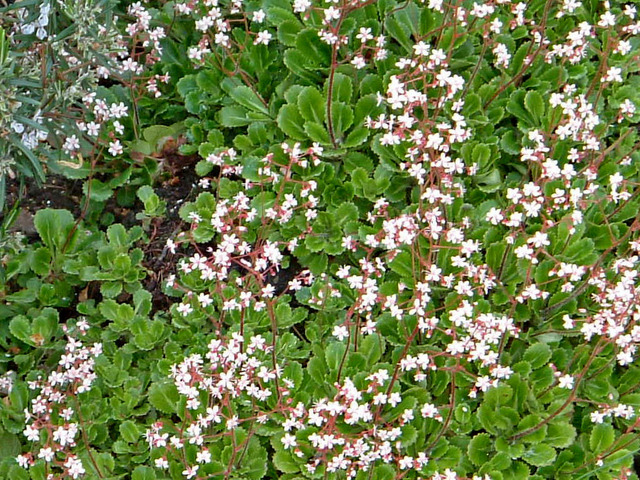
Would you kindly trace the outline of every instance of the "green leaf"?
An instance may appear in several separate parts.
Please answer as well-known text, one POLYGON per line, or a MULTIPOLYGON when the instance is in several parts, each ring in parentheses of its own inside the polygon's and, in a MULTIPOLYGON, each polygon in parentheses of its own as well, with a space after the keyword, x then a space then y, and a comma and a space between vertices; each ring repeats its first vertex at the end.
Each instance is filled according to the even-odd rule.
POLYGON ((333 215, 336 223, 340 225, 344 225, 348 222, 357 220, 359 216, 359 213, 357 208, 354 204, 349 202, 345 202, 337 208, 333 215))
POLYGON ((376 466, 373 470, 373 473, 370 480, 392 480, 396 477, 396 473, 394 469, 391 465, 385 464, 376 466))
POLYGON ((326 101, 322 94, 314 87, 309 86, 304 88, 298 95, 298 105, 300 113, 305 120, 314 122, 321 125, 325 120, 326 101))
POLYGON ((15 435, 6 432, 4 433, 0 433, 0 462, 6 458, 12 458, 18 455, 21 451, 21 444, 19 438, 15 435))
POLYGON ((239 106, 226 106, 219 110, 219 121, 222 126, 229 127, 236 127, 248 125, 251 121, 247 116, 247 110, 239 106))
POLYGON ((549 424, 547 434, 544 440, 546 443, 554 447, 563 448, 568 447, 573 444, 577 434, 576 432, 576 428, 568 422, 564 421, 557 421, 549 424))
POLYGON ((9 325, 9 330, 12 335, 23 342, 33 346, 34 344, 33 340, 31 337, 32 334, 31 325, 28 319, 22 315, 13 318, 9 325))
POLYGON ((358 126, 364 125, 365 120, 367 117, 376 118, 385 111, 383 105, 378 105, 378 101, 376 95, 370 94, 360 98, 356 104, 354 114, 354 124, 358 126))
POLYGON ((321 81, 321 77, 314 69, 317 67, 312 62, 313 56, 311 59, 298 49, 291 48, 284 52, 284 63, 291 72, 300 77, 310 82, 315 83, 321 81))
POLYGON ((482 144, 478 144, 473 148, 471 157, 473 162, 477 164, 479 168, 479 172, 482 172, 490 166, 491 150, 489 146, 482 144))
POLYGON ((537 124, 539 124, 544 116, 545 108, 544 100, 539 92, 534 90, 531 90, 526 93, 524 101, 525 107, 530 114, 531 114, 536 121, 537 124))
POLYGON ((257 436, 252 436, 249 440, 245 455, 243 457, 238 472, 241 476, 245 477, 251 480, 259 480, 266 474, 268 466, 267 456, 267 452, 265 448, 261 446, 257 436))
POLYGON ((0 28, 0 67, 2 67, 6 61, 8 57, 9 46, 4 29, 0 28))
POLYGON ((278 25, 277 34, 279 42, 287 46, 295 46, 298 33, 301 31, 302 27, 298 21, 286 20, 278 25))
POLYGON ((237 102, 248 109, 268 115, 269 113, 268 108, 263 103, 257 94, 247 86, 241 85, 242 86, 237 86, 230 91, 229 95, 237 102))
POLYGON ((295 461, 292 456, 288 451, 284 450, 277 450, 273 457, 273 463, 276 468, 282 472, 287 473, 296 473, 300 471, 300 467, 295 461))
POLYGON ((212 69, 206 69, 199 72, 196 77, 196 82, 198 87, 213 96, 219 96, 221 92, 219 75, 217 71, 212 69))
POLYGON ((540 467, 541 466, 551 465, 556 457, 556 453, 555 449, 545 443, 532 444, 523 454, 521 458, 531 465, 540 467))
POLYGON ((332 102, 332 119, 334 135, 337 137, 341 136, 353 123, 353 110, 346 103, 338 102, 332 102))
POLYGON ((369 128, 363 127, 358 127, 351 131, 347 136, 342 145, 346 148, 351 148, 359 146, 366 141, 370 132, 369 128))
POLYGON ((595 453, 599 453, 604 452, 607 448, 613 444, 615 437, 615 432, 613 426, 610 424, 603 423, 601 424, 596 424, 591 433, 589 443, 591 450, 595 453))
POLYGON ((301 31, 298 35, 296 41, 297 50, 305 57, 307 61, 311 61, 316 64, 329 65, 331 60, 331 50, 330 46, 323 42, 320 38, 316 29, 314 28, 308 28, 301 31))
POLYGON ((119 426, 119 430, 121 435, 124 440, 130 443, 135 443, 138 439, 140 435, 140 431, 134 422, 129 420, 126 420, 119 426))
POLYGON ((150 467, 144 466, 137 466, 133 471, 131 479, 134 480, 156 480, 156 474, 154 469, 150 467))
POLYGON ((533 370, 540 368, 548 363, 552 355, 552 351, 548 344, 544 343, 536 343, 527 348, 524 354, 523 359, 531 364, 533 370))
POLYGON ((102 202, 106 201, 111 197, 113 193, 113 189, 109 187, 109 185, 100 181, 96 179, 91 179, 90 182, 85 182, 83 185, 83 193, 89 196, 90 199, 95 201, 102 202))
POLYGON ((478 466, 482 465, 489 459, 489 455, 493 449, 493 442, 489 434, 485 433, 481 433, 473 437, 467 448, 467 452, 471 461, 478 466))
POLYGON ((401 277, 406 279, 413 278, 413 268, 412 257, 410 253, 405 251, 399 253, 389 265, 392 271, 398 273, 401 277))
POLYGON ((508 102, 506 106, 507 111, 516 117, 516 119, 522 122, 523 126, 532 126, 534 123, 533 118, 524 105, 524 98, 526 94, 524 90, 521 89, 514 92, 510 97, 508 102))
POLYGON ((310 139, 323 145, 330 145, 331 141, 328 132, 326 128, 320 124, 311 121, 307 121, 304 125, 304 130, 310 139))
POLYGON ((44 244, 51 249, 58 250, 62 249, 75 222, 72 215, 69 211, 61 209, 41 209, 34 216, 34 225, 44 244))
POLYGON ((174 384, 166 383, 154 383, 150 388, 148 397, 151 404, 154 407, 158 410, 164 413, 177 413, 180 396, 174 384))
POLYGON ((303 127, 304 121, 297 106, 288 104, 282 106, 277 117, 277 124, 284 133, 294 140, 306 140, 306 134, 303 127))
POLYGON ((513 130, 509 130, 503 134, 500 141, 500 146, 503 151, 512 155, 520 155, 521 145, 518 140, 516 132, 513 130))
POLYGON ((327 347, 325 351, 325 356, 326 362, 330 370, 337 371, 345 353, 346 349, 346 345, 341 342, 331 342, 327 347))
POLYGON ((270 7, 266 8, 266 16, 268 21, 276 27, 284 22, 294 22, 299 25, 301 24, 295 15, 291 10, 275 6, 270 7))
POLYGON ((27 148, 19 138, 14 135, 9 135, 9 142, 19 149, 26 156, 29 161, 31 165, 31 170, 36 177, 40 182, 44 182, 45 178, 45 174, 42 166, 42 162, 38 159, 31 149, 27 148))
MULTIPOLYGON (((353 89, 351 78, 341 73, 335 73, 333 80, 333 89, 332 102, 342 102, 348 104, 351 100, 353 89)), ((329 78, 325 83, 326 92, 328 97, 329 78)))

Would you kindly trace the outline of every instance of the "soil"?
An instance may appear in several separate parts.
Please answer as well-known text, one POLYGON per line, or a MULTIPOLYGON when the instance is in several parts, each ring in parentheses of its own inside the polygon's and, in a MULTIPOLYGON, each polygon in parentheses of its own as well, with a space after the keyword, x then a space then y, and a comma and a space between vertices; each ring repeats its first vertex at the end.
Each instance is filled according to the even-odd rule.
MULTIPOLYGON (((173 302, 162 293, 163 283, 170 274, 174 273, 176 261, 166 247, 166 241, 189 226, 179 218, 179 210, 184 203, 194 200, 200 189, 197 184, 199 178, 195 172, 195 165, 201 158, 197 155, 181 155, 178 150, 184 140, 169 139, 156 155, 163 169, 161 184, 154 185, 154 191, 167 205, 166 216, 153 219, 147 233, 148 239, 138 245, 145 253, 143 264, 148 271, 148 275, 143 281, 143 287, 152 293, 153 303, 152 316, 155 312, 166 311, 173 302)), ((10 209, 19 200, 20 213, 10 229, 11 232, 19 231, 31 239, 38 236, 33 224, 33 216, 38 210, 46 208, 68 209, 77 219, 82 215, 83 205, 82 180, 74 180, 51 174, 44 185, 39 185, 34 181, 27 179, 22 182, 15 180, 7 182, 6 208, 10 209)), ((140 224, 140 220, 136 219, 136 213, 142 211, 142 206, 138 200, 132 208, 120 207, 113 196, 105 204, 104 213, 113 213, 115 223, 121 223, 127 228, 140 224)), ((98 288, 87 287, 82 295, 93 298, 100 296, 98 288)), ((179 255, 190 255, 194 252, 181 251, 179 255)), ((0 212, 0 224, 4 218, 4 212, 0 212)))
MULTIPOLYGON (((167 204, 166 217, 157 218, 152 221, 148 244, 144 244, 145 258, 143 263, 149 272, 144 282, 144 288, 152 294, 152 314, 168 310, 172 302, 162 291, 163 284, 168 276, 175 272, 176 263, 173 259, 174 255, 169 252, 166 246, 167 240, 176 236, 176 234, 188 227, 179 216, 179 210, 185 202, 194 200, 199 190, 197 185, 198 177, 194 169, 195 165, 201 158, 197 155, 183 156, 178 151, 181 141, 175 141, 169 140, 163 146, 162 151, 158 154, 162 159, 163 165, 170 178, 154 189, 155 193, 167 204)), ((181 252, 181 255, 194 253, 192 252, 181 252)))
MULTIPOLYGON (((5 204, 9 210, 19 199, 21 211, 18 218, 9 231, 20 231, 29 237, 37 235, 33 224, 33 215, 39 210, 45 208, 69 209, 76 218, 81 213, 82 189, 82 181, 69 179, 61 176, 51 175, 43 186, 31 179, 25 179, 22 183, 17 180, 11 180, 7 182, 7 192, 5 204)), ((4 212, 0 212, 0 223, 4 218, 4 212)))

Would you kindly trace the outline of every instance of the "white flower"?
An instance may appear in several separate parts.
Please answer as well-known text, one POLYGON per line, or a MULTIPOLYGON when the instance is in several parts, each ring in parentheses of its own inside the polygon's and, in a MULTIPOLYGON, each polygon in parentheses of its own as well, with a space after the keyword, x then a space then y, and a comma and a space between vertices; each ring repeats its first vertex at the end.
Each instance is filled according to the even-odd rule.
POLYGON ((190 304, 182 303, 178 305, 177 310, 182 316, 186 316, 193 312, 193 308, 190 304))
POLYGON ((574 379, 571 375, 567 374, 558 378, 559 386, 561 388, 569 389, 573 389, 574 385, 574 379))
POLYGON ((188 479, 190 479, 196 476, 199 468, 199 466, 194 466, 188 468, 181 473, 188 479))
POLYGON ((40 436, 39 433, 38 429, 33 427, 32 425, 28 425, 23 432, 23 433, 27 438, 30 441, 38 441, 40 436))
POLYGON ((70 153, 79 149, 80 148, 80 144, 78 139, 75 134, 71 136, 66 138, 64 143, 63 145, 63 149, 66 153, 70 153))
POLYGON ((119 140, 114 140, 116 141, 110 142, 108 151, 111 155, 115 156, 123 153, 123 148, 119 140))
POLYGON ((44 459, 45 462, 50 462, 54 459, 55 453, 51 448, 47 447, 45 448, 41 448, 41 449, 38 454, 38 458, 44 459))
POLYGON ((336 325, 332 331, 332 335, 336 337, 339 341, 342 341, 349 336, 349 330, 344 325, 340 325, 340 326, 336 325))
POLYGON ((206 448, 201 451, 197 453, 196 460, 199 463, 210 463, 212 458, 211 454, 208 449, 207 450, 206 448))
POLYGON ((311 4, 310 0, 294 0, 293 5, 293 12, 296 13, 300 13, 304 12, 310 8, 311 4))
POLYGON ((271 33, 266 30, 259 32, 257 37, 255 41, 254 40, 254 45, 265 44, 263 45, 268 45, 272 38, 273 37, 271 33))
POLYGON ((287 433, 282 437, 281 441, 285 449, 288 449, 297 445, 296 436, 291 434, 287 433))

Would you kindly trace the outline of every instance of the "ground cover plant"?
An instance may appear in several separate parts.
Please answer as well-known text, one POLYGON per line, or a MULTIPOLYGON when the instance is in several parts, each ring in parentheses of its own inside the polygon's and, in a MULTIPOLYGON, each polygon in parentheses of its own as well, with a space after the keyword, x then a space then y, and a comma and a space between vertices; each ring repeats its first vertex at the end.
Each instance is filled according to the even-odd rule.
POLYGON ((3 201, 0 251, 0 479, 281 479, 285 480, 638 479, 633 459, 640 447, 640 369, 637 358, 640 329, 638 153, 640 20, 634 3, 586 1, 295 0, 49 1, 23 0, 0 7, 0 195, 3 201))

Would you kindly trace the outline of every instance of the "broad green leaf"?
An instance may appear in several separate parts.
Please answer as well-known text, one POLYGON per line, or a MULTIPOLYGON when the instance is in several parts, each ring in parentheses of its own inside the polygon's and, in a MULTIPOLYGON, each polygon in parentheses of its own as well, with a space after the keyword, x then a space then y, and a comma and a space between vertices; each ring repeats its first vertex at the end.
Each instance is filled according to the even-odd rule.
POLYGON ((277 26, 281 25, 284 22, 294 22, 299 25, 301 24, 295 15, 291 10, 275 6, 271 6, 266 9, 266 15, 267 19, 272 25, 277 26))
POLYGON ((305 120, 314 122, 321 125, 325 119, 326 101, 322 94, 314 87, 306 87, 298 94, 298 105, 300 113, 305 120))
POLYGON ((524 90, 521 89, 514 92, 510 97, 508 102, 506 106, 507 111, 516 117, 517 120, 522 123, 523 126, 528 127, 533 126, 534 121, 531 115, 524 105, 524 98, 526 94, 524 90))
POLYGON ((537 124, 540 124, 545 112, 545 106, 544 101, 540 93, 534 90, 529 90, 526 94, 524 101, 525 107, 530 114, 531 114, 536 121, 537 124))
POLYGON ((522 456, 525 461, 531 465, 540 467, 552 464, 556 457, 556 452, 554 448, 544 443, 537 443, 529 446, 525 451, 522 456))
POLYGON ((273 456, 273 463, 276 468, 280 471, 286 473, 296 473, 300 471, 300 467, 295 461, 290 452, 286 450, 278 449, 273 456))
POLYGON ((34 225, 44 244, 53 250, 58 251, 62 249, 75 222, 72 215, 68 210, 58 209, 41 209, 34 216, 34 225))
POLYGON ((351 131, 344 140, 343 145, 346 148, 351 148, 359 146, 366 141, 370 132, 369 128, 363 127, 358 127, 351 131))
POLYGON ((557 421, 549 424, 546 436, 544 442, 554 447, 565 448, 573 444, 577 434, 575 427, 566 421, 557 421))
POLYGON ((396 473, 394 469, 391 465, 385 464, 374 467, 372 477, 371 475, 371 480, 392 480, 396 477, 396 473))
POLYGON ((403 251, 398 254, 389 264, 391 270, 399 274, 402 278, 407 279, 412 279, 414 274, 413 269, 412 256, 409 252, 403 251))
POLYGON ((329 65, 331 61, 331 50, 330 46, 323 42, 320 38, 316 29, 314 28, 308 28, 301 31, 298 35, 296 41, 296 48, 303 56, 317 64, 325 65, 329 65))
POLYGON ((131 479, 134 480, 156 480, 156 474, 154 469, 150 467, 146 466, 137 466, 133 471, 131 479))
POLYGON ((150 388, 148 397, 151 405, 161 412, 170 414, 173 413, 177 413, 178 403, 180 396, 174 384, 166 383, 154 383, 150 388))
POLYGON ((595 425, 591 433, 589 441, 589 446, 594 453, 599 453, 604 452, 607 448, 613 444, 615 437, 615 432, 612 424, 602 423, 595 425))
POLYGON ((325 352, 325 356, 326 362, 330 370, 337 371, 342 360, 344 356, 346 348, 346 344, 341 342, 336 341, 329 344, 326 348, 325 352))
POLYGON ((490 166, 489 162, 491 157, 491 149, 489 146, 482 144, 478 144, 473 148, 472 155, 472 162, 478 165, 480 173, 481 172, 490 166))
POLYGON ((196 79, 197 86, 201 89, 214 96, 218 96, 221 92, 219 75, 217 71, 212 69, 205 69, 207 70, 202 70, 197 74, 196 79))
POLYGON ((277 34, 279 42, 287 46, 293 47, 296 43, 297 34, 301 31, 302 27, 298 21, 286 20, 279 24, 278 27, 277 34))
POLYGON ((248 109, 268 115, 269 113, 268 109, 261 100, 259 96, 249 87, 243 85, 237 86, 230 91, 229 95, 237 102, 248 109))
POLYGON ((286 50, 283 58, 284 63, 291 72, 300 77, 310 82, 315 83, 321 81, 321 75, 316 71, 317 67, 313 62, 313 57, 309 58, 297 48, 291 48, 286 50))
POLYGON ((327 129, 322 125, 311 121, 307 121, 304 125, 304 130, 310 139, 323 145, 330 145, 331 141, 327 129))
POLYGON ((534 370, 546 365, 549 361, 552 355, 551 349, 548 344, 544 343, 536 343, 527 348, 524 354, 523 359, 528 362, 534 370))
POLYGON ((31 339, 32 333, 31 325, 29 321, 26 317, 21 315, 22 316, 17 316, 12 319, 9 325, 9 330, 13 336, 25 343, 31 345, 35 344, 32 338, 31 339))
POLYGON ((357 220, 359 215, 357 207, 353 203, 345 202, 338 207, 333 215, 335 220, 337 224, 342 225, 350 221, 357 220))
POLYGON ((282 106, 277 117, 277 121, 278 125, 283 132, 291 138, 295 140, 302 140, 306 139, 306 134, 303 127, 304 121, 297 106, 288 104, 282 106))
POLYGON ((140 432, 138 428, 134 422, 130 420, 126 420, 120 424, 119 429, 121 435, 124 440, 130 443, 135 443, 140 436, 140 432))
POLYGON ((4 433, 0 433, 0 461, 1 461, 7 458, 12 458, 18 455, 21 451, 21 444, 18 436, 6 432, 4 433))
POLYGON ((384 108, 382 105, 378 105, 378 101, 375 94, 370 94, 360 98, 356 104, 354 112, 354 125, 359 126, 363 126, 367 117, 374 119, 384 112, 384 108))
POLYGON ((477 466, 483 465, 488 459, 490 454, 493 449, 493 442, 489 434, 485 433, 481 433, 473 437, 468 446, 467 451, 470 460, 477 466))
POLYGON ((219 121, 222 126, 227 127, 236 127, 248 125, 251 121, 247 116, 247 110, 239 106, 226 106, 219 110, 219 121))
MULTIPOLYGON (((353 92, 353 86, 351 78, 341 73, 335 73, 333 80, 332 95, 331 102, 342 102, 347 104, 350 103, 353 92)), ((330 79, 327 79, 325 83, 325 95, 329 96, 330 79)))
POLYGON ((332 102, 332 110, 331 114, 333 131, 336 137, 340 137, 353 123, 353 110, 346 103, 338 102, 332 102))

